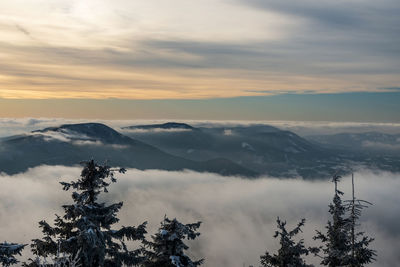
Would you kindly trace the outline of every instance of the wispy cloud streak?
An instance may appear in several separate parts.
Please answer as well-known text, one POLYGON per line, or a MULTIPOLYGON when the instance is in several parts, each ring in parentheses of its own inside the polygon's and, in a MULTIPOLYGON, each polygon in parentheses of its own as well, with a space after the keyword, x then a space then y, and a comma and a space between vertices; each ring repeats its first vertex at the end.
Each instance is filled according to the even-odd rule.
POLYGON ((241 96, 285 92, 324 92, 373 91, 399 84, 399 14, 400 6, 396 0, 373 1, 343 1, 335 2, 310 0, 304 1, 271 1, 209 0, 189 3, 182 0, 175 0, 168 4, 154 0, 142 2, 120 0, 111 2, 107 1, 42 1, 39 8, 35 0, 21 2, 17 1, 1 1, 0 8, 4 13, 0 17, 0 57, 4 59, 0 65, 0 98, 99 98, 160 99, 170 98, 197 99, 241 96), (24 12, 19 8, 22 3, 29 12, 24 12))

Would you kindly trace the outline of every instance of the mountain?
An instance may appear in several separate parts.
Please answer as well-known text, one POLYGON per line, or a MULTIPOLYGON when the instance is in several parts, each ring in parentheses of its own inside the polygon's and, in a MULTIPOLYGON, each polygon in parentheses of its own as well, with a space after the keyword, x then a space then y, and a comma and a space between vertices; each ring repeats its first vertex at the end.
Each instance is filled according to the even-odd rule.
POLYGON ((231 126, 209 126, 195 127, 184 123, 171 122, 163 124, 142 125, 125 127, 119 132, 103 124, 95 123, 69 124, 47 128, 22 135, 8 137, 0 139, 0 172, 15 173, 24 171, 28 168, 44 164, 51 165, 75 165, 81 161, 93 158, 100 162, 108 160, 110 165, 131 168, 146 169, 179 170, 188 169, 196 171, 251 177, 259 175, 268 175, 276 177, 301 177, 309 179, 329 177, 338 170, 346 172, 358 166, 369 168, 400 172, 399 136, 379 133, 343 134, 328 136, 317 136, 304 138, 292 132, 265 125, 231 126))
POLYGON ((124 129, 130 129, 132 130, 137 129, 147 130, 158 129, 162 129, 167 130, 178 129, 195 130, 195 128, 189 125, 184 123, 168 122, 169 123, 160 124, 142 125, 130 126, 122 128, 124 129))
POLYGON ((229 160, 225 159, 224 164, 220 164, 221 159, 211 159, 207 162, 200 162, 172 155, 144 142, 139 141, 126 136, 103 124, 95 123, 84 123, 80 124, 68 124, 57 127, 52 127, 32 132, 28 134, 9 137, 0 141, 0 172, 13 173, 24 171, 28 168, 44 164, 53 165, 74 165, 83 160, 93 158, 99 162, 109 160, 110 164, 128 168, 174 170, 179 170, 188 169, 203 172, 213 172, 225 175, 237 175, 251 177, 257 176, 257 172, 251 170, 229 160))
POLYGON ((83 123, 79 124, 66 124, 59 127, 52 127, 46 128, 42 130, 38 130, 31 132, 34 134, 40 134, 44 135, 54 133, 58 133, 61 135, 69 136, 70 140, 87 140, 98 141, 102 142, 106 144, 123 144, 135 142, 135 141, 128 137, 123 135, 111 128, 103 124, 97 123, 83 123))
MULTIPOLYGON (((264 125, 257 125, 226 127, 195 127, 188 125, 185 131, 128 131, 133 127, 126 127, 124 133, 129 136, 160 148, 169 153, 190 159, 203 161, 215 158, 224 158, 263 174, 278 176, 302 176, 308 178, 315 178, 330 175, 339 164, 343 168, 342 163, 335 153, 311 142, 289 131, 283 131, 275 127, 264 125)), ((166 124, 175 125, 179 123, 171 122, 166 124)), ((149 124, 149 128, 158 127, 149 124)))

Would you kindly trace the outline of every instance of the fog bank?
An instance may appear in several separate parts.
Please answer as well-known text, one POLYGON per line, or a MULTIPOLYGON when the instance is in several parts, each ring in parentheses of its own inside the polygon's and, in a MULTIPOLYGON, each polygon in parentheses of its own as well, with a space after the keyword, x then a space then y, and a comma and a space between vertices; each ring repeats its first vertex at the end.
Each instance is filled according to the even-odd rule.
MULTIPOLYGON (((333 196, 333 184, 328 181, 285 180, 268 177, 255 180, 246 180, 234 177, 223 177, 213 174, 196 173, 191 171, 173 172, 151 170, 143 171, 130 169, 125 175, 117 175, 118 182, 110 186, 110 193, 105 197, 105 201, 124 201, 124 206, 118 216, 122 225, 137 225, 145 220, 149 222, 148 233, 154 233, 165 214, 170 217, 176 217, 185 224, 199 220, 203 222, 200 228, 201 236, 191 244, 189 254, 196 258, 205 258, 205 266, 237 266, 250 265, 259 266, 259 256, 267 250, 274 253, 279 243, 272 237, 276 227, 276 216, 288 221, 288 228, 293 227, 302 217, 306 218, 306 226, 302 235, 307 246, 316 244, 312 239, 315 229, 323 230, 324 226, 329 218, 328 206, 333 196)), ((62 191, 58 182, 74 179, 80 174, 80 167, 41 166, 13 176, 0 175, 0 240, 28 243, 30 239, 41 237, 37 222, 45 218, 52 222, 55 213, 62 214, 60 205, 71 202, 70 193, 62 191)), ((356 174, 356 197, 375 203, 372 207, 364 211, 362 218, 362 229, 377 240, 371 245, 378 251, 378 261, 370 266, 395 266, 400 264, 398 249, 400 245, 400 229, 397 225, 400 220, 399 196, 400 180, 399 175, 385 172, 376 173, 361 171, 356 174)), ((338 187, 345 192, 344 198, 350 198, 350 177, 345 177, 338 187)), ((24 257, 29 257, 29 248, 25 250, 24 257)), ((310 259, 318 265, 318 260, 310 259)))

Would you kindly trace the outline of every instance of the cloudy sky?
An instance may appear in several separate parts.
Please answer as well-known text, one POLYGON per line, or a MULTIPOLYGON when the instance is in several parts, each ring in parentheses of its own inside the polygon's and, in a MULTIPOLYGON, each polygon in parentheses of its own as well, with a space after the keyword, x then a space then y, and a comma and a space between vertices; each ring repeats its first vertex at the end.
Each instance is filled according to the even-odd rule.
POLYGON ((350 0, 346 1, 304 0, 272 1, 252 0, 207 0, 199 1, 177 0, 151 0, 143 1, 121 0, 5 0, 0 2, 0 117, 44 116, 85 117, 85 107, 92 106, 97 110, 106 107, 115 113, 97 112, 86 117, 149 117, 153 118, 172 117, 184 113, 190 118, 208 119, 214 116, 245 119, 256 117, 263 119, 289 119, 332 120, 328 115, 336 109, 331 94, 337 95, 340 99, 352 98, 350 111, 343 114, 334 114, 337 120, 344 120, 349 112, 351 121, 396 121, 394 114, 398 113, 389 100, 389 108, 376 108, 372 114, 363 114, 372 105, 386 103, 386 99, 400 101, 400 2, 396 0, 350 0), (290 109, 294 104, 299 105, 300 114, 295 115, 290 109), (47 99, 46 104, 32 99, 47 99), (284 95, 282 100, 270 95, 284 95), (193 102, 196 109, 188 113, 193 102), (210 105, 212 110, 201 111, 210 105), (130 106, 140 106, 134 110, 130 106), (150 113, 145 107, 154 111, 150 113))

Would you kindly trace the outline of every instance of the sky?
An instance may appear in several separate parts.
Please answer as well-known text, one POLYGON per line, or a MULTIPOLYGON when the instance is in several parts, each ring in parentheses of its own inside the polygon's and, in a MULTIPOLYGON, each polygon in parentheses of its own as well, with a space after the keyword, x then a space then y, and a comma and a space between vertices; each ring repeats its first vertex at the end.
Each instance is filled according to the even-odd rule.
POLYGON ((399 111, 391 104, 400 99, 400 2, 396 0, 350 0, 346 1, 304 0, 272 1, 252 0, 209 0, 199 1, 177 0, 153 0, 143 1, 121 0, 3 0, 0 4, 0 117, 53 116, 75 118, 168 118, 183 117, 206 119, 276 119, 311 120, 398 121, 395 115, 399 111), (347 99, 350 93, 351 106, 345 114, 335 107, 336 95, 341 99, 347 99), (389 107, 375 108, 376 103, 385 103, 386 99, 390 100, 389 107), (371 105, 365 105, 366 98, 371 105))

